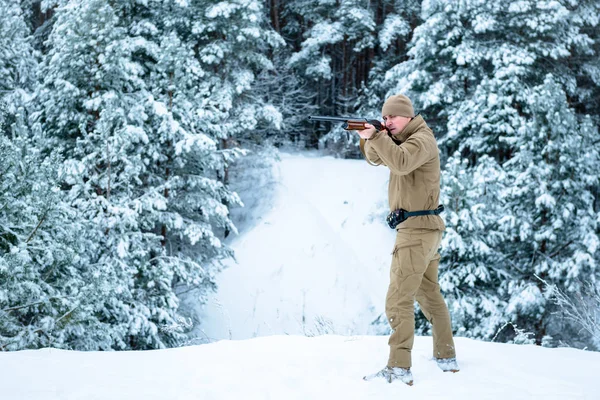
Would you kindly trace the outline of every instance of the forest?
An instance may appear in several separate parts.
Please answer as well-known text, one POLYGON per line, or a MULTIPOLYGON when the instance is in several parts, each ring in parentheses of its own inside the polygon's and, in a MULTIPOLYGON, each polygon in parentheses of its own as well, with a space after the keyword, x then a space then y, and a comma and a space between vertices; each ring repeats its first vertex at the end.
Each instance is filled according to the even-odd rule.
MULTIPOLYGON (((600 3, 596 0, 519 0, 506 3, 487 0, 0 0, 0 350, 52 347, 82 350, 154 349, 180 346, 189 340, 180 294, 193 292, 200 304, 213 289, 224 259, 233 255, 224 239, 238 231, 229 211, 241 203, 239 195, 230 189, 231 169, 254 154, 266 159, 275 157, 279 148, 318 149, 337 157, 359 158, 358 136, 334 124, 309 122, 309 114, 381 118, 381 106, 388 95, 405 93, 435 133, 442 156, 442 200, 456 217, 446 221, 450 246, 443 249, 440 277, 457 335, 487 340, 507 340, 526 332, 536 344, 600 350, 600 23, 600 3), (507 320, 516 328, 503 330, 507 320)), ((421 334, 429 332, 425 318, 416 321, 421 334)))

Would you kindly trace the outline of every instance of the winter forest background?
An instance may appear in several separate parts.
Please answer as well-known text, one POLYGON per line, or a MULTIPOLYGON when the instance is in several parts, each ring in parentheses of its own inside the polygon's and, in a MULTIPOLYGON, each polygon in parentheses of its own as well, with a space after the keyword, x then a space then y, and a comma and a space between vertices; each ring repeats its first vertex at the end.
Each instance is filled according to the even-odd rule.
MULTIPOLYGON (((179 346, 190 341, 189 326, 180 322, 189 315, 180 297, 191 294, 201 303, 213 288, 223 260, 233 253, 223 240, 238 229, 229 211, 240 204, 240 197, 231 188, 247 169, 262 168, 277 157, 278 148, 319 148, 340 157, 359 158, 357 136, 333 125, 308 122, 307 115, 353 115, 377 118, 386 95, 405 92, 435 132, 443 158, 443 193, 450 246, 443 248, 441 278, 457 335, 489 340, 514 340, 515 330, 502 329, 508 320, 541 345, 600 349, 600 132, 600 2, 596 0, 511 1, 471 0, 222 0, 0 0, 0 350, 48 347, 85 350, 108 349, 150 349, 179 346)), ((417 319, 419 333, 428 332, 426 320, 417 319)))

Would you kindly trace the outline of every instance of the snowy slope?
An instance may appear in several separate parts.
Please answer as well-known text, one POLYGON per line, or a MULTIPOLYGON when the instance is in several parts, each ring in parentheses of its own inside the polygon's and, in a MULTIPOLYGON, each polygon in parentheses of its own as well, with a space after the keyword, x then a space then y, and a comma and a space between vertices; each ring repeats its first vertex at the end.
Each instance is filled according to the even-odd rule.
MULTIPOLYGON (((274 192, 273 209, 263 214, 254 228, 236 238, 231 244, 236 253, 237 263, 231 262, 226 270, 218 276, 218 292, 210 299, 201 316, 203 334, 210 339, 240 339, 273 334, 312 334, 325 333, 348 334, 368 334, 370 322, 382 312, 388 277, 391 250, 396 235, 383 222, 387 205, 387 169, 372 167, 362 160, 343 160, 306 153, 302 155, 283 155, 281 163, 277 164, 275 174, 277 182, 274 192)), ((257 193, 242 193, 242 199, 257 193)), ((252 199, 246 199, 244 203, 257 203, 252 199)))
POLYGON ((222 341, 210 344, 166 350, 138 352, 74 352, 51 349, 0 354, 0 399, 5 400, 196 400, 262 399, 287 400, 377 399, 381 400, 490 399, 591 400, 600 398, 600 382, 598 378, 599 353, 564 348, 558 349, 480 342, 459 337, 456 342, 462 370, 455 374, 441 372, 430 358, 431 338, 416 337, 413 361, 414 386, 410 387, 400 383, 389 384, 383 381, 366 382, 361 379, 364 374, 380 369, 386 361, 387 343, 383 336, 325 336, 313 337, 291 336, 272 336, 239 341, 222 341))

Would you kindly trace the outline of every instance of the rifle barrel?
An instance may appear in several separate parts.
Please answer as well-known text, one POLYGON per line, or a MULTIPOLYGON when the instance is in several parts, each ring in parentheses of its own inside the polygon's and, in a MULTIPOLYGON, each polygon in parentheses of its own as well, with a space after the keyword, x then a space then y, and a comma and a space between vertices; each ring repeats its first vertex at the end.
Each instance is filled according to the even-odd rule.
POLYGON ((344 130, 358 130, 365 129, 364 124, 368 123, 374 126, 378 130, 388 129, 379 121, 375 119, 359 118, 361 117, 356 118, 326 116, 309 116, 308 119, 315 121, 342 122, 346 123, 343 127, 344 130))
POLYGON ((341 117, 325 116, 309 116, 308 118, 309 120, 322 121, 343 122, 345 122, 351 120, 355 121, 358 120, 366 120, 362 118, 341 117))

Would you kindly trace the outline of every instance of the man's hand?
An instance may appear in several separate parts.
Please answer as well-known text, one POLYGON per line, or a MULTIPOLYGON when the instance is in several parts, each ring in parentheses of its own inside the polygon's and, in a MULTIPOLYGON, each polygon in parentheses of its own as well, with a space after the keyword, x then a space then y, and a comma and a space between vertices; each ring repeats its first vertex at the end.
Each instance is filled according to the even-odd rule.
POLYGON ((366 123, 365 126, 366 129, 357 131, 360 137, 364 139, 369 139, 377 132, 376 129, 373 125, 366 123))

